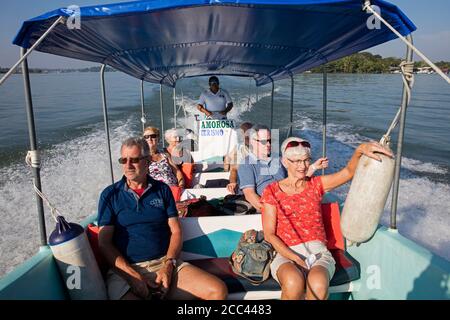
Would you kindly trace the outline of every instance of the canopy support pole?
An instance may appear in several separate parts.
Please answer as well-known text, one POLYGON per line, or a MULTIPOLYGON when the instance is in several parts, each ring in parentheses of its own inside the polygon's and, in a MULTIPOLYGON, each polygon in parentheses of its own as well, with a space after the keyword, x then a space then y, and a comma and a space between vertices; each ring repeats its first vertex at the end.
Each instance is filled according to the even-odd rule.
POLYGON ((176 83, 173 88, 173 100, 174 116, 174 127, 177 128, 177 117, 176 100, 176 83))
MULTIPOLYGON (((28 62, 26 58, 27 54, 27 49, 21 47, 21 54, 22 70, 24 85, 26 105, 27 120, 28 126, 30 147, 30 151, 38 155, 37 143, 35 126, 33 106, 29 73, 28 62)), ((45 219, 43 201, 41 197, 35 192, 37 205, 39 225, 41 246, 47 246, 47 237, 45 219)), ((33 182, 36 188, 42 193, 42 190, 40 172, 40 163, 32 163, 33 182)), ((37 156, 38 160, 39 156, 37 156)))
POLYGON ((273 124, 274 106, 274 91, 275 87, 274 82, 272 78, 270 78, 271 80, 271 86, 272 84, 271 93, 271 111, 270 126, 271 130, 273 128, 273 124))
POLYGON ((145 104, 144 87, 144 80, 141 80, 141 110, 142 118, 141 116, 142 128, 142 132, 144 132, 145 128, 146 121, 145 110, 145 104))
MULTIPOLYGON (((164 121, 163 104, 163 88, 161 83, 160 85, 160 109, 161 127, 161 135, 165 134, 164 133, 164 121)), ((165 146, 165 139, 161 139, 162 141, 163 149, 165 146)))
MULTIPOLYGON (((328 82, 327 69, 325 64, 323 67, 323 118, 322 139, 322 157, 326 157, 327 152, 326 147, 327 137, 326 139, 327 119, 327 92, 328 82)), ((322 175, 326 174, 325 173, 325 169, 322 169, 322 175)))
MULTIPOLYGON (((401 164, 402 158, 403 144, 405 128, 406 114, 406 110, 408 106, 408 101, 407 86, 408 85, 404 84, 402 98, 399 132, 398 137, 396 157, 395 162, 394 179, 393 186, 391 207, 390 228, 393 229, 397 229, 396 215, 397 213, 398 201, 399 185, 401 164)), ((407 46, 407 51, 406 58, 407 62, 412 62, 413 58, 413 51, 410 46, 407 46)), ((407 35, 407 40, 410 44, 414 43, 411 35, 407 35)))
POLYGON ((28 56, 47 36, 59 23, 63 21, 64 17, 60 16, 49 28, 33 45, 29 50, 25 50, 25 52, 21 51, 22 55, 21 53, 21 57, 16 63, 0 80, 0 86, 14 73, 18 66, 24 62, 27 58, 28 56))
POLYGON ((290 74, 291 80, 291 91, 290 110, 290 125, 288 133, 288 137, 292 136, 293 128, 293 118, 294 100, 294 77, 292 73, 290 74))
POLYGON ((102 64, 100 72, 101 87, 102 95, 102 101, 103 109, 104 121, 105 131, 107 143, 107 150, 110 168, 110 174, 112 183, 114 183, 114 176, 112 163, 111 148, 110 142, 109 125, 108 115, 107 108, 106 92, 105 85, 105 79, 104 77, 106 66, 105 64, 102 64))

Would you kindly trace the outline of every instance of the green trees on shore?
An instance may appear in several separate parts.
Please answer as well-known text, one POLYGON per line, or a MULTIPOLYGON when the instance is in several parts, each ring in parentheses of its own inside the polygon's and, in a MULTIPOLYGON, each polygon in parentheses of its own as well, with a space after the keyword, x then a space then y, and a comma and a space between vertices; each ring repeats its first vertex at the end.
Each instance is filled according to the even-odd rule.
MULTIPOLYGON (((384 58, 379 55, 374 55, 368 52, 364 52, 358 53, 345 57, 327 64, 327 71, 331 73, 388 73, 398 68, 402 60, 401 58, 390 57, 384 58)), ((450 63, 442 61, 435 64, 442 69, 449 69, 450 63)), ((426 62, 420 61, 414 64, 414 68, 427 67, 426 62)), ((322 66, 311 70, 314 73, 322 72, 322 66)))

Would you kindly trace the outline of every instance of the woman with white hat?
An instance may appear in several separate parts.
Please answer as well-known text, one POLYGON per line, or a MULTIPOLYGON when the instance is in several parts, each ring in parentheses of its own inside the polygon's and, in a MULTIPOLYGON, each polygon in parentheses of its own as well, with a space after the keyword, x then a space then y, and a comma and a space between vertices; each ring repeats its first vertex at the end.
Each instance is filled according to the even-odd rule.
POLYGON ((350 181, 353 177, 359 160, 363 154, 376 160, 381 161, 377 153, 393 156, 392 152, 386 149, 376 142, 364 143, 357 147, 352 157, 345 168, 335 173, 327 175, 308 177, 307 173, 311 165, 311 148, 309 142, 295 137, 290 137, 284 141, 281 147, 283 165, 287 170, 288 175, 285 179, 272 183, 265 188, 260 201, 263 205, 262 217, 265 239, 272 244, 277 253, 271 265, 272 276, 280 283, 282 291, 281 299, 327 299, 329 282, 333 276, 335 269, 335 261, 326 246, 327 242, 322 218, 321 207, 322 198, 325 193, 350 181))

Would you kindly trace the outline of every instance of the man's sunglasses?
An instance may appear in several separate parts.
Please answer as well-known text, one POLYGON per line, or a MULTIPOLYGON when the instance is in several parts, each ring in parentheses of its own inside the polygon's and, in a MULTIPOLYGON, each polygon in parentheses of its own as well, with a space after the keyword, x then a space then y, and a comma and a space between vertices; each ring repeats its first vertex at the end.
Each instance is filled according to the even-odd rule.
POLYGON ((219 85, 219 82, 215 81, 213 81, 209 82, 209 84, 210 86, 214 84, 217 85, 219 85))
POLYGON ((139 163, 139 161, 147 157, 131 157, 129 158, 119 158, 118 161, 120 164, 127 164, 128 160, 132 163, 134 164, 139 163))
POLYGON ((311 146, 309 142, 307 141, 290 141, 286 146, 285 151, 289 148, 294 147, 298 147, 300 145, 305 148, 311 148, 311 146))
POLYGON ((254 139, 263 145, 266 145, 267 143, 271 144, 271 139, 263 140, 254 139))
POLYGON ((154 139, 158 138, 158 135, 156 134, 151 134, 147 135, 143 135, 143 138, 146 139, 146 140, 151 138, 154 139))

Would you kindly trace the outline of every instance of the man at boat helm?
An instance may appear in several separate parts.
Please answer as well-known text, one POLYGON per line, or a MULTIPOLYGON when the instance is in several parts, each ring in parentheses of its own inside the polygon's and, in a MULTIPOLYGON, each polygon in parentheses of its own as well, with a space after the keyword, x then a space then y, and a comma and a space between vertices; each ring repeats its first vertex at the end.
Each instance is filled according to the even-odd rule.
MULTIPOLYGON (((261 205, 260 198, 266 186, 273 182, 281 180, 287 177, 286 170, 280 161, 279 155, 275 155, 271 154, 272 141, 270 129, 266 126, 258 124, 249 129, 250 147, 250 152, 248 156, 244 158, 243 162, 239 164, 238 169, 239 187, 242 191, 247 201, 260 213, 263 206, 261 205)), ((328 158, 320 158, 310 166, 306 175, 310 178, 316 170, 323 169, 328 167, 328 158)))
POLYGON ((209 89, 202 92, 199 99, 197 107, 198 110, 206 115, 207 119, 227 119, 227 114, 233 107, 233 103, 228 92, 225 90, 219 87, 219 79, 215 76, 211 76, 209 79, 209 89))
POLYGON ((101 194, 99 202, 98 223, 100 227, 99 238, 99 247, 111 268, 108 272, 106 282, 109 298, 114 300, 123 299, 148 299, 155 297, 173 299, 225 299, 227 295, 227 287, 220 279, 178 258, 182 245, 182 231, 173 197, 169 187, 162 182, 152 179, 148 174, 150 150, 146 141, 140 138, 130 138, 122 142, 120 163, 124 174, 121 180, 107 187, 101 194))

